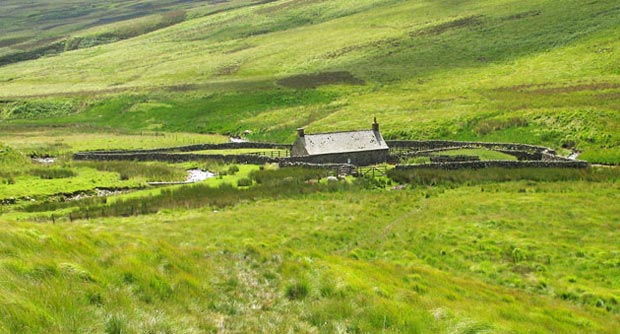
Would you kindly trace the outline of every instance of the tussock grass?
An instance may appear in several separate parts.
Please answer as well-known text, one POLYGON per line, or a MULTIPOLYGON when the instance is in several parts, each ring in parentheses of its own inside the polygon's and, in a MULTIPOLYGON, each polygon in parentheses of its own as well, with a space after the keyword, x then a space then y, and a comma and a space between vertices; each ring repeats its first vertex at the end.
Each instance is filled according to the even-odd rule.
POLYGON ((133 178, 143 178, 149 181, 184 181, 187 176, 184 169, 173 167, 163 163, 143 163, 132 161, 116 161, 88 162, 82 161, 73 163, 75 166, 92 168, 101 171, 118 173, 121 180, 127 180, 133 178))
POLYGON ((615 275, 613 240, 618 237, 612 222, 618 219, 616 184, 578 181, 535 183, 521 181, 488 184, 484 193, 478 187, 440 188, 430 197, 417 190, 384 191, 366 190, 310 193, 303 196, 264 198, 214 212, 210 209, 174 209, 155 215, 50 224, 6 223, 0 236, 3 257, 0 268, 4 282, 1 295, 11 297, 12 303, 0 304, 2 327, 18 331, 58 333, 93 328, 137 332, 156 329, 174 332, 224 329, 232 333, 284 331, 330 333, 340 330, 355 332, 426 333, 535 331, 613 333, 620 325, 615 304, 618 285, 615 275))
POLYGON ((216 187, 206 183, 161 190, 160 193, 152 196, 122 199, 109 203, 103 198, 96 199, 88 198, 72 204, 58 203, 50 203, 31 206, 26 210, 33 211, 53 211, 61 208, 72 207, 80 208, 72 211, 68 216, 70 220, 79 219, 89 219, 97 217, 130 216, 156 213, 166 209, 184 208, 189 209, 203 207, 210 207, 219 209, 235 205, 241 202, 255 200, 262 198, 274 198, 300 196, 317 192, 331 192, 342 191, 355 187, 347 182, 329 183, 320 183, 315 180, 328 175, 329 171, 323 170, 296 168, 288 168, 276 170, 266 170, 250 173, 249 178, 239 178, 236 183, 237 187, 227 183, 222 183, 216 187), (257 186, 247 188, 255 181, 257 186), (313 183, 306 183, 306 181, 315 179, 313 183))
POLYGON ((528 181, 541 182, 585 181, 589 182, 616 183, 620 178, 620 171, 616 168, 599 168, 577 169, 553 168, 525 168, 519 169, 487 168, 476 170, 426 170, 422 169, 418 170, 399 170, 393 169, 388 172, 390 177, 397 182, 410 184, 416 186, 455 185, 453 186, 466 185, 471 185, 500 182, 528 181))
POLYGON ((29 171, 31 175, 39 177, 42 179, 57 179, 68 178, 73 177, 77 175, 73 170, 66 168, 36 168, 29 171))

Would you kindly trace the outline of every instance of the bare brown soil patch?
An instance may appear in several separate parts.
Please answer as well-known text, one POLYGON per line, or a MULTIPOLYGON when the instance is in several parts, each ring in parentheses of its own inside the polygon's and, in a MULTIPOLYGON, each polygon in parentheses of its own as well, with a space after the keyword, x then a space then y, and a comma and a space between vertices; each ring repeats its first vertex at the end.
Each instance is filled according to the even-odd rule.
POLYGON ((315 88, 319 86, 335 84, 365 85, 364 81, 353 76, 350 72, 344 71, 339 71, 335 72, 324 72, 309 74, 303 74, 291 76, 277 81, 277 84, 283 86, 291 88, 300 89, 315 88))

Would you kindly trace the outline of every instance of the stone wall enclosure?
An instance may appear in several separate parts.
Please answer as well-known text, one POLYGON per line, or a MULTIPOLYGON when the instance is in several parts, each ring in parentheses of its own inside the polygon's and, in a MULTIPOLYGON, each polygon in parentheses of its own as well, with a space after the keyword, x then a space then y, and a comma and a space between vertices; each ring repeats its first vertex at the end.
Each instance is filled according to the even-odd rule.
MULTIPOLYGON (((390 155, 388 161, 398 161, 399 156, 427 156, 441 151, 468 148, 483 148, 497 151, 518 157, 518 161, 444 161, 437 159, 430 163, 411 165, 398 165, 396 169, 472 169, 492 167, 511 168, 585 168, 589 166, 588 162, 568 159, 557 155, 553 149, 535 145, 504 143, 441 141, 439 140, 421 141, 393 140, 386 142, 390 148, 390 155)), ((318 160, 314 157, 270 157, 262 155, 250 154, 227 155, 223 154, 200 154, 184 153, 203 150, 258 149, 290 149, 292 145, 282 144, 247 142, 240 143, 206 144, 148 150, 91 151, 87 152, 79 152, 73 155, 75 160, 95 160, 99 161, 120 160, 182 162, 186 161, 207 160, 253 164, 278 163, 283 167, 295 165, 320 166, 333 169, 335 165, 350 166, 346 160, 330 161, 328 156, 318 160)), ((362 160, 352 156, 351 161, 362 160)))

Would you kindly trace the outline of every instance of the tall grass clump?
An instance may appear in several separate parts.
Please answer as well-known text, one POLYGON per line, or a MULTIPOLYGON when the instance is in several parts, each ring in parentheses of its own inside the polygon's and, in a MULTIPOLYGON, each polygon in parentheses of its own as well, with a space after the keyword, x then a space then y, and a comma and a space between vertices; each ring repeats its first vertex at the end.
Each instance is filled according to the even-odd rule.
POLYGON ((130 216, 155 213, 163 209, 172 209, 181 208, 188 209, 208 206, 218 208, 228 207, 243 201, 248 201, 260 198, 287 198, 320 192, 337 192, 360 187, 357 183, 337 182, 317 182, 320 178, 329 175, 330 171, 321 169, 287 168, 273 170, 264 170, 250 173, 249 178, 240 179, 241 184, 236 184, 241 188, 225 183, 217 187, 212 187, 206 184, 197 184, 184 186, 176 188, 162 189, 161 193, 145 197, 122 199, 109 204, 105 198, 94 198, 84 199, 71 203, 66 202, 34 204, 28 206, 25 210, 32 212, 53 211, 57 209, 77 206, 81 207, 68 215, 69 219, 87 219, 97 217, 120 216, 130 216))
POLYGON ((286 297, 290 300, 303 300, 309 295, 310 291, 310 285, 304 281, 299 282, 295 282, 287 286, 285 291, 286 297))
POLYGON ((105 161, 101 162, 89 161, 75 162, 75 166, 87 167, 96 169, 100 171, 114 172, 119 174, 121 180, 125 180, 142 177, 149 181, 183 181, 186 177, 186 173, 184 169, 170 166, 164 163, 158 163, 151 162, 147 163, 134 161, 105 161))
POLYGON ((17 150, 7 145, 2 145, 0 142, 0 184, 15 184, 15 177, 21 175, 31 167, 31 161, 27 157, 17 150))
POLYGON ((73 177, 77 175, 74 171, 68 168, 52 167, 45 168, 36 168, 29 171, 30 174, 34 176, 39 177, 42 179, 55 179, 68 178, 73 177))
POLYGON ((524 180, 546 182, 575 181, 606 182, 617 182, 620 178, 620 169, 612 168, 593 168, 583 169, 555 168, 487 168, 483 169, 451 170, 423 169, 403 170, 393 169, 388 172, 389 177, 397 182, 418 185, 432 186, 437 185, 463 184, 468 185, 486 183, 518 181, 524 180))

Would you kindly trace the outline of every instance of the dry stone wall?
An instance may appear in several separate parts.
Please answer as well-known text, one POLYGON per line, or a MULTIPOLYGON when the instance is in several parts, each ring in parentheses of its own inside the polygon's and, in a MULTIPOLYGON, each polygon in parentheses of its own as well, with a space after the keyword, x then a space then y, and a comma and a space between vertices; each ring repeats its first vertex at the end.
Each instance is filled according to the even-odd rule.
POLYGON ((455 170, 464 169, 499 168, 586 168, 590 165, 584 161, 574 161, 569 161, 478 161, 456 162, 450 162, 410 165, 399 165, 394 168, 400 170, 429 169, 455 170))
POLYGON ((357 173, 357 166, 352 164, 342 163, 343 164, 335 163, 322 163, 296 162, 284 160, 285 161, 280 161, 279 166, 282 167, 299 167, 319 169, 332 169, 336 171, 338 175, 352 175, 357 173))
POLYGON ((244 155, 224 155, 202 154, 185 154, 163 153, 154 152, 152 153, 114 153, 92 152, 84 152, 74 154, 74 160, 112 161, 117 160, 144 161, 151 161, 180 162, 207 160, 217 160, 227 163, 231 162, 249 164, 261 164, 278 162, 280 159, 263 156, 246 154, 244 155))
POLYGON ((433 162, 439 163, 444 162, 453 162, 474 161, 480 161, 480 159, 478 156, 462 155, 440 155, 436 156, 430 156, 430 161, 433 162))
POLYGON ((185 146, 162 148, 143 150, 123 150, 101 151, 95 151, 81 152, 84 153, 98 153, 111 154, 122 153, 126 154, 133 153, 149 153, 172 152, 189 152, 207 150, 219 150, 242 149, 290 149, 293 145, 270 143, 248 142, 229 142, 231 143, 211 144, 201 144, 185 146))
MULTIPOLYGON (((218 160, 226 163, 230 162, 252 164, 278 163, 283 166, 293 166, 297 165, 312 168, 334 168, 334 166, 344 166, 345 174, 354 173, 355 166, 367 165, 369 161, 376 161, 379 154, 382 161, 397 162, 398 158, 394 155, 388 155, 386 151, 375 151, 302 157, 271 157, 252 154, 229 155, 217 154, 202 154, 178 153, 205 150, 254 148, 252 149, 290 149, 291 145, 267 143, 245 142, 241 143, 205 144, 149 150, 105 151, 98 151, 82 152, 74 154, 74 160, 94 160, 99 161, 122 160, 180 162, 206 160, 218 160)), ((409 165, 398 165, 396 169, 473 169, 493 167, 510 168, 585 168, 590 165, 584 161, 577 161, 557 156, 553 150, 546 147, 522 144, 443 141, 387 141, 391 148, 415 151, 417 155, 449 149, 470 148, 484 148, 498 151, 516 156, 520 161, 457 161, 433 162, 429 164, 409 165)))
POLYGON ((447 149, 474 148, 483 148, 495 150, 523 151, 528 152, 546 152, 551 154, 555 154, 555 151, 547 147, 533 145, 513 143, 503 143, 454 141, 434 140, 423 141, 405 140, 391 140, 386 142, 390 148, 405 148, 420 151, 442 150, 447 149))
POLYGON ((319 164, 338 163, 342 164, 346 163, 361 166, 377 164, 379 162, 386 162, 388 159, 388 150, 375 150, 373 151, 368 151, 345 153, 339 153, 318 155, 308 156, 292 157, 284 159, 285 161, 298 162, 318 163, 319 164))

